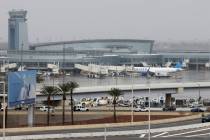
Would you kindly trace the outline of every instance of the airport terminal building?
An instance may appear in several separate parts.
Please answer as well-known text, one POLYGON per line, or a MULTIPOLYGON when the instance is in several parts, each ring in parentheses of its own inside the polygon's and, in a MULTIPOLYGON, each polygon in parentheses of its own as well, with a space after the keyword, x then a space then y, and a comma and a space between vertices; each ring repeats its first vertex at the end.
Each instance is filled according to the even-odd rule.
POLYGON ((46 63, 55 63, 60 65, 61 67, 64 66, 64 68, 72 68, 75 63, 87 64, 91 63, 105 65, 118 65, 136 63, 140 63, 141 61, 145 61, 152 60, 152 56, 156 61, 158 59, 157 55, 152 55, 152 49, 154 41, 150 40, 142 40, 120 39, 105 39, 101 40, 86 40, 76 41, 56 42, 37 44, 30 45, 28 50, 9 50, 8 55, 10 59, 10 62, 16 62, 20 63, 22 60, 24 64, 30 67, 46 67, 46 63), (21 56, 22 53, 22 58, 21 56))
POLYGON ((201 67, 210 67, 209 63, 210 61, 210 52, 179 52, 155 53, 153 50, 154 40, 127 39, 106 39, 84 40, 53 42, 30 44, 28 40, 27 22, 26 16, 27 12, 23 10, 17 11, 13 11, 15 10, 9 12, 10 17, 8 21, 8 43, 7 56, 0 58, 2 59, 1 63, 14 63, 21 64, 29 68, 43 69, 46 68, 47 64, 55 64, 59 65, 61 69, 73 69, 75 64, 91 64, 89 63, 104 65, 134 65, 139 66, 145 62, 150 65, 163 65, 168 62, 185 62, 189 66, 197 69, 201 67))

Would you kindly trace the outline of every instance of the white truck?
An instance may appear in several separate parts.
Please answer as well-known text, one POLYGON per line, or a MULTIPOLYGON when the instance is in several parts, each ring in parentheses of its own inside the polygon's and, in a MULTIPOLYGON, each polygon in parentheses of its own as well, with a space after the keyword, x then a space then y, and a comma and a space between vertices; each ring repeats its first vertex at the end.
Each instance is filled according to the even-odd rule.
POLYGON ((142 107, 138 107, 133 110, 136 112, 148 112, 148 108, 142 107))
MULTIPOLYGON (((46 106, 42 106, 40 109, 40 111, 47 112, 48 111, 48 107, 46 106)), ((54 110, 51 106, 49 109, 49 112, 54 112, 54 110)))
POLYGON ((74 106, 74 111, 89 111, 89 109, 81 105, 78 105, 74 106))

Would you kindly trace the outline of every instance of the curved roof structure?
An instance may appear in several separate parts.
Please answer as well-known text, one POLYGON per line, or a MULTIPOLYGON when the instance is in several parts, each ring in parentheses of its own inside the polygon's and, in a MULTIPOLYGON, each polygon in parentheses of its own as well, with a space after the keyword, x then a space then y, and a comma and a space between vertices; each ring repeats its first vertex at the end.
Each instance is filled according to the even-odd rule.
POLYGON ((105 42, 103 43, 108 42, 130 42, 134 43, 135 42, 139 43, 137 42, 142 43, 151 43, 151 47, 153 45, 154 41, 155 40, 148 40, 132 39, 95 39, 93 40, 83 40, 67 41, 51 42, 40 43, 32 44, 30 46, 31 49, 35 49, 36 47, 51 46, 57 45, 72 44, 87 43, 100 43, 105 42))

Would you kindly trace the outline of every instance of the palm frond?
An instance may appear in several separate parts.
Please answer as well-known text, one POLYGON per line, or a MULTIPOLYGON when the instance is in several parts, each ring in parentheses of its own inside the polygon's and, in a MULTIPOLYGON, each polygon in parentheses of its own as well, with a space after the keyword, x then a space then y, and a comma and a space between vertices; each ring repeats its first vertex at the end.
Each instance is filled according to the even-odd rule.
POLYGON ((59 93, 59 89, 57 87, 51 86, 43 86, 41 89, 40 93, 41 93, 45 95, 52 94, 50 95, 54 94, 58 94, 59 93))
POLYGON ((120 89, 116 88, 112 88, 109 92, 108 90, 109 95, 110 95, 115 98, 120 97, 118 96, 122 95, 122 91, 120 89))
POLYGON ((58 85, 61 90, 61 91, 66 93, 70 91, 70 90, 74 90, 75 88, 79 87, 78 83, 73 81, 69 81, 69 82, 61 84, 58 85))
POLYGON ((74 90, 74 89, 79 87, 79 84, 77 82, 71 81, 67 83, 70 89, 70 90, 74 90))

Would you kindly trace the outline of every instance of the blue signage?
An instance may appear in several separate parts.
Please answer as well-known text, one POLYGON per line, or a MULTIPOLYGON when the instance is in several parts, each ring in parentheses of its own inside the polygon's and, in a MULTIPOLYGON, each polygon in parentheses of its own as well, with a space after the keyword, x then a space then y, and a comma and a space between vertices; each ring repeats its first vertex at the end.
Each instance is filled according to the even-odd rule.
POLYGON ((8 77, 8 106, 10 107, 22 104, 33 104, 35 103, 36 93, 35 95, 36 81, 36 71, 32 70, 28 71, 14 72, 9 72, 8 77))

